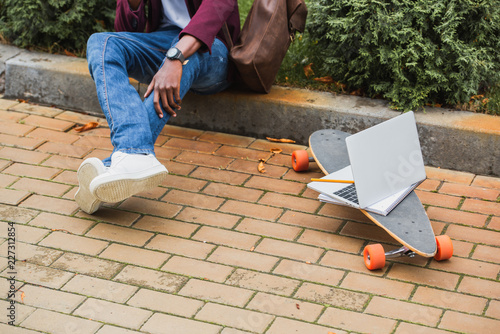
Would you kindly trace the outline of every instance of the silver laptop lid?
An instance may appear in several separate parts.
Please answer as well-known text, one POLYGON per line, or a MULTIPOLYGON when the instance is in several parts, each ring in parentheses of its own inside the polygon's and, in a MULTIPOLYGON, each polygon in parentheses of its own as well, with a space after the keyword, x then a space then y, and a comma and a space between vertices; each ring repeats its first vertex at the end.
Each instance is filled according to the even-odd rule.
POLYGON ((346 143, 357 192, 360 208, 366 207, 425 179, 426 175, 414 116, 413 112, 408 112, 376 125, 346 138, 346 143))

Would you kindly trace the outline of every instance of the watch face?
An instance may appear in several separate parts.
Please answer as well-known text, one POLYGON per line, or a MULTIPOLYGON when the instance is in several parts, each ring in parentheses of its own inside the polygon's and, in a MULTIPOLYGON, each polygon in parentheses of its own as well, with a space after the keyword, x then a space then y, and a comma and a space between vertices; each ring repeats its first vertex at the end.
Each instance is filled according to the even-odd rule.
POLYGON ((177 49, 173 48, 172 48, 170 49, 169 49, 167 53, 167 57, 171 58, 176 56, 177 52, 177 49))

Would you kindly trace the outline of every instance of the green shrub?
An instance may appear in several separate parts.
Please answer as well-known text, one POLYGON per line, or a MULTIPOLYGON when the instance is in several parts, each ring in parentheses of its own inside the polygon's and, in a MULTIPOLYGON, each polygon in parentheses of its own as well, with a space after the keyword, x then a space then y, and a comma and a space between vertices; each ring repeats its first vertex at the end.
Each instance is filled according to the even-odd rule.
POLYGON ((87 40, 92 33, 109 30, 113 30, 113 26, 116 4, 116 0, 89 0, 85 1, 75 0, 0 0, 0 32, 6 40, 13 44, 23 48, 38 47, 50 50, 60 50, 65 49, 69 51, 84 52, 87 40))
POLYGON ((317 44, 314 51, 318 56, 314 64, 320 65, 319 72, 345 84, 352 90, 361 88, 368 96, 381 96, 391 101, 394 108, 408 110, 435 103, 452 105, 468 103, 471 97, 500 84, 500 0, 317 0, 309 2, 308 31, 317 44))

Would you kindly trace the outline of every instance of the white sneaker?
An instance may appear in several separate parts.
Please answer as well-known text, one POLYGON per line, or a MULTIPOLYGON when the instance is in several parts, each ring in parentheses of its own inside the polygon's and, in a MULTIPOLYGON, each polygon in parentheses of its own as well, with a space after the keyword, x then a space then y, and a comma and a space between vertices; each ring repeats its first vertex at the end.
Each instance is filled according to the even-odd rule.
POLYGON ((105 173, 107 168, 103 165, 102 161, 95 157, 84 160, 78 169, 77 173, 79 185, 79 188, 75 195, 75 200, 81 209, 88 214, 92 214, 98 210, 102 202, 95 197, 91 192, 89 188, 91 181, 96 177, 101 174, 105 173))
POLYGON ((168 173, 167 169, 151 154, 146 155, 142 154, 129 154, 118 151, 111 155, 111 165, 106 172, 95 178, 90 184, 90 192, 100 201, 112 203, 118 202, 130 197, 135 194, 154 188, 159 185, 168 173))

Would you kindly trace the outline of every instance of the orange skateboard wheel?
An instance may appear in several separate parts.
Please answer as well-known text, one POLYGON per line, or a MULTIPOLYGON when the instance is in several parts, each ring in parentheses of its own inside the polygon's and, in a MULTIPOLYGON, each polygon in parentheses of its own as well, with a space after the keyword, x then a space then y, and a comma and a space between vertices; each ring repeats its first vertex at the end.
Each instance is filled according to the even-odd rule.
POLYGON ((445 235, 439 235, 441 236, 436 236, 437 250, 436 255, 435 253, 434 259, 438 261, 446 260, 452 257, 453 253, 453 244, 449 236, 445 235))
POLYGON ((363 256, 364 254, 364 260, 366 267, 370 270, 382 269, 385 265, 385 252, 381 244, 373 244, 367 245, 364 249, 363 256))
POLYGON ((294 170, 298 172, 300 171, 304 171, 308 170, 309 166, 309 158, 308 154, 306 150, 297 150, 292 153, 292 165, 294 170))

